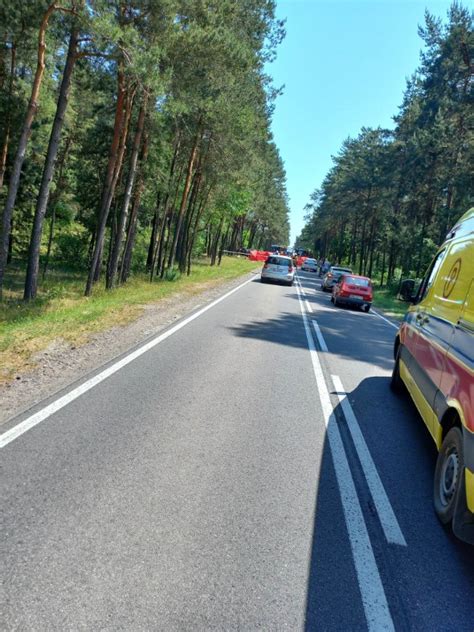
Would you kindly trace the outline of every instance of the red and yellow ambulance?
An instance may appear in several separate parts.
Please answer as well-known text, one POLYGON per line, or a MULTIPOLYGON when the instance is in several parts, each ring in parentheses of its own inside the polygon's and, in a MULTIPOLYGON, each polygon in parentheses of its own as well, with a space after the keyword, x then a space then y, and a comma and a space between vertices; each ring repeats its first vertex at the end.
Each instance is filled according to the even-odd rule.
POLYGON ((455 535, 474 544, 474 207, 464 215, 450 232, 433 260, 401 325, 395 341, 395 363, 392 379, 392 387, 399 392, 406 387, 439 450, 434 479, 434 504, 437 515, 444 524, 452 524, 455 535))

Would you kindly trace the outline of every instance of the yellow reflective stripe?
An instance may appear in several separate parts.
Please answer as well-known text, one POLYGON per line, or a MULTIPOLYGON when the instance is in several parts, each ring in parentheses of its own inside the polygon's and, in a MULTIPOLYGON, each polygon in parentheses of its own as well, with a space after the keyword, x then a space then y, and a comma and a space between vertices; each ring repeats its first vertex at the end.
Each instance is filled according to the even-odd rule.
POLYGON ((465 468, 465 480, 466 494, 467 506, 470 512, 474 513, 474 472, 472 472, 467 468, 465 468))

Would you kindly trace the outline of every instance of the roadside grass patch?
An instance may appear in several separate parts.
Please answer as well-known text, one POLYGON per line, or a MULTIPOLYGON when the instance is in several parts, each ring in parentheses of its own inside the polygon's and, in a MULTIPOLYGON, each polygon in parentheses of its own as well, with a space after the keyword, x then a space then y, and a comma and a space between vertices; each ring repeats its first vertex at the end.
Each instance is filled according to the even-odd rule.
POLYGON ((34 356, 58 339, 74 346, 86 343, 91 335, 114 326, 122 326, 138 318, 146 306, 177 295, 191 296, 218 285, 223 281, 236 278, 255 269, 256 265, 244 258, 224 257, 220 266, 210 266, 207 259, 194 262, 190 277, 171 273, 168 279, 149 282, 148 275, 140 274, 131 277, 126 284, 111 291, 106 291, 100 282, 91 297, 83 297, 85 278, 79 273, 66 270, 51 270, 35 301, 24 303, 21 299, 23 288, 24 272, 14 267, 8 271, 4 299, 0 304, 0 382, 9 381, 15 373, 30 369, 35 366, 34 356))
POLYGON ((398 320, 402 320, 409 306, 409 303, 399 300, 396 294, 392 288, 380 288, 374 287, 374 296, 373 303, 374 307, 382 309, 386 315, 398 320))

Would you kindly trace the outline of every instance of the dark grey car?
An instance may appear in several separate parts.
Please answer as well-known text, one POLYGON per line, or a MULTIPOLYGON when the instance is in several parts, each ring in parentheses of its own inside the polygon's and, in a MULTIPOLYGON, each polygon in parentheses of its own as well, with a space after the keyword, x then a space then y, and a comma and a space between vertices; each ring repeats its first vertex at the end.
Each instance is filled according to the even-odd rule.
POLYGON ((333 286, 339 281, 340 277, 344 274, 352 274, 352 270, 350 268, 346 268, 337 266, 331 266, 329 270, 325 275, 322 280, 321 289, 324 291, 332 291, 333 286))

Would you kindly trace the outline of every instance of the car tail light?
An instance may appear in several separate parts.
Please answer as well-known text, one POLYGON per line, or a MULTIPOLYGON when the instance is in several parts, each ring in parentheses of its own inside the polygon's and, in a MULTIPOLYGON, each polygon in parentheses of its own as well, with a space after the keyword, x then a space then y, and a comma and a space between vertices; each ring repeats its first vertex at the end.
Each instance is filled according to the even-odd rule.
POLYGON ((333 276, 333 274, 331 273, 329 273, 327 274, 328 278, 332 278, 333 276))
POLYGON ((264 263, 263 269, 264 267, 264 269, 268 268, 268 263, 264 263))
POLYGON ((293 266, 289 266, 289 268, 288 269, 290 273, 293 272, 293 266))

